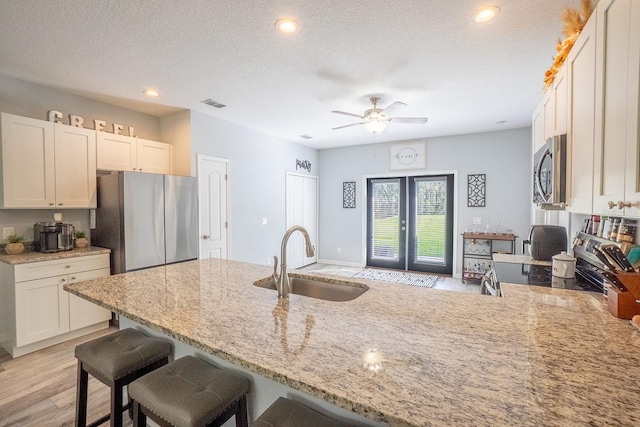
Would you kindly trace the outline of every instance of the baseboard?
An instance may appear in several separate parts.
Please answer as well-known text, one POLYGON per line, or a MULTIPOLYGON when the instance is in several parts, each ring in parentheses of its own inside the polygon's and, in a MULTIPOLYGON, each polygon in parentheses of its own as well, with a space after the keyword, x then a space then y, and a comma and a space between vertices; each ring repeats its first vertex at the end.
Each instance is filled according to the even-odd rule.
POLYGON ((19 357, 51 346, 101 330, 109 327, 108 321, 105 321, 53 337, 18 347, 14 345, 9 353, 11 354, 13 358, 19 357))
POLYGON ((318 258, 317 263, 322 264, 329 264, 343 266, 361 268, 365 267, 359 263, 347 262, 343 261, 331 260, 323 259, 319 259, 318 258))

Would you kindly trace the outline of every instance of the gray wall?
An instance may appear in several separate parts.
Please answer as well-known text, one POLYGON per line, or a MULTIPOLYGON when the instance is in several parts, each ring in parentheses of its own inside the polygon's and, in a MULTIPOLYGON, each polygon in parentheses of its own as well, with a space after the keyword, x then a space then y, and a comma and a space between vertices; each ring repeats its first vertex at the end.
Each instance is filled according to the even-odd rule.
MULTIPOLYGON (((487 219, 493 227, 499 222, 506 228, 512 229, 519 237, 516 250, 521 251, 521 240, 526 235, 530 225, 531 207, 531 128, 426 139, 427 173, 435 171, 457 171, 457 205, 454 255, 457 259, 453 274, 459 275, 461 270, 461 234, 473 221, 473 217, 481 217, 483 225, 487 219), (486 208, 467 208, 467 174, 486 174, 486 208)), ((363 253, 363 195, 366 190, 363 186, 363 176, 379 174, 389 175, 389 143, 321 150, 319 154, 321 183, 320 181, 319 259, 346 264, 362 265, 363 253), (342 181, 356 181, 357 201, 355 209, 342 209, 342 181), (336 248, 341 248, 340 255, 336 248)), ((413 174, 417 171, 406 171, 413 174)))
MULTIPOLYGON (((318 155, 316 150, 302 145, 282 141, 266 134, 197 112, 191 111, 191 140, 192 174, 195 175, 196 153, 229 159, 228 177, 229 259, 262 264, 266 264, 268 258, 280 253, 280 243, 285 230, 285 179, 286 171, 296 171, 296 159, 310 161, 312 165, 311 175, 318 175, 318 155), (261 225, 261 218, 267 218, 267 225, 261 225)), ((297 173, 310 174, 300 168, 297 173)))

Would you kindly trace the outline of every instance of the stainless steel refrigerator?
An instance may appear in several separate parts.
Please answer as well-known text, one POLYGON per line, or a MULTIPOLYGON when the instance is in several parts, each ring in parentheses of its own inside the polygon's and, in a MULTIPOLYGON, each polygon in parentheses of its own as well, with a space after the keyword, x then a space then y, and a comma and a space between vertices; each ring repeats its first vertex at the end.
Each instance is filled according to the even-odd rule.
POLYGON ((111 248, 111 273, 116 274, 161 265, 194 259, 198 257, 197 178, 134 172, 119 172, 115 174, 99 176, 97 182, 98 201, 95 228, 91 233, 92 245, 111 248))

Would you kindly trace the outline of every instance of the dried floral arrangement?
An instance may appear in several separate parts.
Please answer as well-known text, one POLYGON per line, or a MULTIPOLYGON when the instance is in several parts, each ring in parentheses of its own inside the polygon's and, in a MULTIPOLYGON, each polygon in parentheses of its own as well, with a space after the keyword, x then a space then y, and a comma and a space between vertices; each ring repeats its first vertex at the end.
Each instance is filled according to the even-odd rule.
POLYGON ((563 35, 567 37, 562 42, 559 38, 556 48, 557 54, 551 67, 545 72, 544 83, 545 91, 553 82, 557 73, 566 59, 577 38, 584 27, 594 9, 593 0, 581 0, 580 9, 576 9, 568 7, 564 9, 561 19, 564 23, 563 35))

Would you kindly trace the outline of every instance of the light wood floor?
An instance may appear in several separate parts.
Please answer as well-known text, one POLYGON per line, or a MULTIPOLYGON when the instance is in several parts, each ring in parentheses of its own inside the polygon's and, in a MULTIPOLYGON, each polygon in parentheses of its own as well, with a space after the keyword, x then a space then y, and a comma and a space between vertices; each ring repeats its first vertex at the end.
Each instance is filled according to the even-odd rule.
MULTIPOLYGON (((77 345, 114 331, 116 329, 106 329, 101 331, 26 355, 13 359, 4 350, 0 349, 0 426, 14 426, 18 427, 32 426, 45 427, 72 426, 74 422, 76 385, 77 361, 74 355, 74 350, 77 345)), ((89 405, 87 418, 90 423, 109 412, 110 396, 110 389, 89 375, 89 405)), ((132 422, 125 413, 124 426, 131 426, 132 422)))

